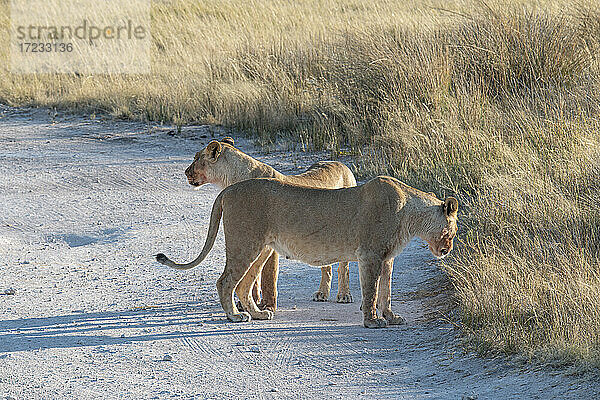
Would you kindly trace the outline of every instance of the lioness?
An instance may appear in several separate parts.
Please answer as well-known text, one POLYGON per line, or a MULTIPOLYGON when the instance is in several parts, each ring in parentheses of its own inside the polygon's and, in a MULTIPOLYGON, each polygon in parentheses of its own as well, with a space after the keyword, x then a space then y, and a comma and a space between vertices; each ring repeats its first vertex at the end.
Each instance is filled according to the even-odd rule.
MULTIPOLYGON (((356 180, 350 169, 342 163, 331 161, 314 163, 307 171, 300 174, 285 176, 270 166, 253 158, 234 147, 234 140, 228 136, 220 141, 211 141, 204 150, 197 153, 194 160, 185 172, 190 184, 196 186, 200 186, 206 183, 212 183, 223 189, 235 183, 252 178, 275 178, 285 182, 307 186, 332 189, 356 186, 356 180)), ((258 308, 275 311, 277 306, 277 291, 278 265, 279 255, 275 251, 267 260, 262 271, 253 288, 253 294, 255 301, 259 300, 259 283, 262 288, 262 300, 258 308)), ((349 266, 347 261, 339 263, 338 272, 338 290, 336 302, 347 303, 353 302, 349 287, 349 266)), ((313 294, 313 301, 327 301, 330 293, 332 277, 332 266, 328 265, 321 268, 321 281, 318 291, 313 294)))
POLYGON ((176 264, 161 253, 156 256, 158 262, 177 269, 189 269, 199 264, 206 256, 214 244, 222 214, 226 246, 226 266, 217 284, 220 301, 228 319, 235 322, 248 321, 251 317, 257 319, 271 319, 273 314, 270 310, 260 310, 252 298, 251 289, 264 262, 274 250, 287 257, 317 266, 326 265, 341 259, 358 261, 362 296, 362 307, 365 328, 379 328, 405 321, 391 311, 391 275, 394 257, 399 254, 412 237, 418 236, 427 242, 432 253, 438 257, 446 256, 452 249, 457 227, 458 200, 451 197, 442 202, 433 195, 419 191, 391 177, 381 176, 356 187, 337 189, 317 189, 288 184, 275 179, 253 179, 240 182, 225 189, 218 196, 213 205, 206 242, 199 256, 189 264, 176 264), (237 294, 246 312, 239 312, 233 301, 234 289, 237 294), (380 310, 381 316, 377 315, 376 308, 380 310))

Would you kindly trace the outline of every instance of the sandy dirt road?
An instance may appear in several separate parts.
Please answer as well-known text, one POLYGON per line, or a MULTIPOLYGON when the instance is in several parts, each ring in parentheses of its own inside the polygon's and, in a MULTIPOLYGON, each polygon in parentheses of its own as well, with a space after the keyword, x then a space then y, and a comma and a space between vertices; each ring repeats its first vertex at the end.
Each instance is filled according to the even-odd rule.
MULTIPOLYGON (((562 371, 523 366, 503 359, 482 359, 462 350, 459 332, 442 320, 427 318, 429 300, 415 294, 436 291, 445 278, 423 244, 415 240, 395 261, 393 281, 393 307, 408 320, 408 325, 380 330, 363 329, 356 264, 351 264, 351 289, 355 300, 353 304, 315 303, 310 300, 320 278, 320 270, 293 261, 281 260, 280 309, 273 320, 236 324, 227 322, 218 302, 215 283, 224 266, 224 244, 221 232, 207 260, 191 271, 176 271, 155 263, 152 256, 160 251, 179 261, 194 259, 204 242, 211 205, 218 191, 209 185, 195 192, 186 182, 183 172, 195 153, 211 139, 211 127, 186 128, 181 136, 173 136, 166 127, 59 114, 46 110, 0 108, 0 397, 19 399, 168 399, 238 398, 261 399, 297 398, 302 399, 368 398, 373 399, 424 399, 595 398, 600 394, 598 382, 589 376, 571 376, 562 371)), ((288 174, 300 170, 326 155, 276 151, 264 155, 240 137, 239 147, 288 174)))

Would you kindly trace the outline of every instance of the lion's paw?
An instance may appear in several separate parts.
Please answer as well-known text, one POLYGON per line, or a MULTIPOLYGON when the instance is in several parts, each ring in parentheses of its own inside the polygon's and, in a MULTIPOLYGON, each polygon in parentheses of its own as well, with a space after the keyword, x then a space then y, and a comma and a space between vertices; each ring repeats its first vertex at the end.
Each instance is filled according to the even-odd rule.
POLYGON ((228 314, 227 317, 231 322, 246 322, 251 320, 251 317, 249 313, 245 312, 240 312, 242 313, 232 314, 228 314))
POLYGON ((271 311, 267 310, 263 310, 263 311, 253 313, 252 317, 253 319, 262 320, 271 320, 273 317, 274 313, 271 311))
POLYGON ((384 314, 384 317, 389 325, 399 325, 406 324, 406 320, 402 317, 396 314, 392 313, 387 313, 389 314, 384 314))
POLYGON ((312 300, 318 302, 326 302, 328 299, 329 295, 324 293, 320 291, 318 291, 313 294, 312 300))
POLYGON ((257 307, 261 310, 266 310, 270 311, 274 313, 276 311, 276 307, 275 305, 265 304, 261 304, 257 307))
POLYGON ((338 293, 336 300, 336 302, 341 303, 351 303, 354 301, 350 292, 346 292, 348 293, 338 293))
POLYGON ((241 301, 238 300, 236 304, 236 307, 241 311, 245 311, 245 309, 241 302, 241 301))
POLYGON ((364 319, 364 326, 367 328, 374 328, 374 329, 387 327, 388 323, 384 318, 383 318, 377 317, 379 318, 364 319))

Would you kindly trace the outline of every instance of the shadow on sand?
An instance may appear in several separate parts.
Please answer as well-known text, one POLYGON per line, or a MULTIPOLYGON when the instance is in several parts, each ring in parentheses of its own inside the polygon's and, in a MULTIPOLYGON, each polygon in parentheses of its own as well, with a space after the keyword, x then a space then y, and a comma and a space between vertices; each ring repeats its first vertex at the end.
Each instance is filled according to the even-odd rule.
POLYGON ((194 337, 206 337, 223 335, 260 333, 266 330, 282 335, 291 334, 297 339, 303 336, 321 336, 325 333, 337 335, 356 328, 348 326, 308 326, 280 327, 271 325, 267 326, 258 322, 254 325, 242 324, 233 326, 223 315, 214 316, 215 311, 199 311, 200 305, 185 303, 147 309, 82 313, 54 316, 0 321, 0 354, 40 349, 57 348, 70 348, 119 344, 194 337))

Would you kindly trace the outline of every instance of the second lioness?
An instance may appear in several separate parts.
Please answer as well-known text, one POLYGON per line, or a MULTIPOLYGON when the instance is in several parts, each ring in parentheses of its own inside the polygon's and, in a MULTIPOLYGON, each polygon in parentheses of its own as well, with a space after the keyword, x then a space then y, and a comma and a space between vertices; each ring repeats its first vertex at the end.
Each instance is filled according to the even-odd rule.
MULTIPOLYGON (((314 164, 306 171, 297 175, 284 175, 272 167, 253 158, 234 147, 234 140, 228 137, 218 141, 211 141, 206 148, 196 154, 193 162, 185 171, 189 183, 194 186, 200 186, 207 183, 215 184, 222 189, 241 181, 253 178, 274 178, 284 182, 311 187, 335 189, 356 186, 356 180, 349 168, 340 162, 330 161, 318 162, 314 164)), ((260 281, 262 292, 262 300, 259 308, 275 311, 277 304, 278 253, 274 252, 266 261, 263 270, 253 289, 254 298, 258 302, 258 286, 260 281)), ((349 265, 347 261, 339 260, 338 275, 338 292, 336 300, 340 303, 348 303, 353 302, 349 287, 349 265)), ((321 268, 321 281, 318 291, 313 294, 313 301, 326 301, 330 293, 332 277, 332 266, 328 265, 321 268)))

